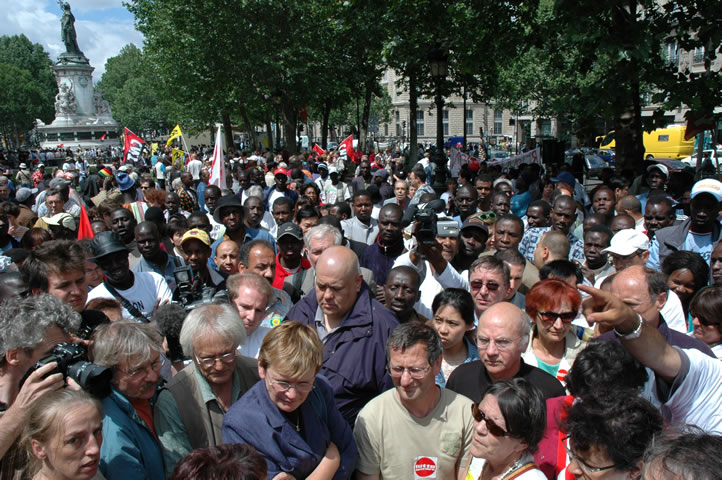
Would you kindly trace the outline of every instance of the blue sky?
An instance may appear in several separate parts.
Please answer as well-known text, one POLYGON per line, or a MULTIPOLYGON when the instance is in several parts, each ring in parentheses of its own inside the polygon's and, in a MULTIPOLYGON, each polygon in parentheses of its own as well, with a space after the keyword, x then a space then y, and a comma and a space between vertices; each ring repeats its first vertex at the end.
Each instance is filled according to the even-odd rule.
MULTIPOLYGON (((118 54, 123 46, 131 42, 142 49, 143 35, 135 29, 132 16, 122 5, 122 0, 68 0, 76 20, 75 24, 79 46, 95 69, 94 82, 100 81, 107 59, 118 54)), ((32 42, 42 44, 54 62, 65 49, 60 37, 60 23, 61 11, 56 0, 0 0, 0 35, 25 34, 32 42)))

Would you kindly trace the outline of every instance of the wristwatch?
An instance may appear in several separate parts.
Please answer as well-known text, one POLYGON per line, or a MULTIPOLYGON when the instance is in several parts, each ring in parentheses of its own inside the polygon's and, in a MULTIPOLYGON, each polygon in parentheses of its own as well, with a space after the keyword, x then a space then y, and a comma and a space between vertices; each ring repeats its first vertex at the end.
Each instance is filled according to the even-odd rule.
POLYGON ((624 334, 619 332, 614 327, 614 332, 618 338, 623 339, 630 340, 639 338, 641 336, 642 328, 644 321, 639 313, 638 315, 639 323, 635 330, 629 333, 624 334))

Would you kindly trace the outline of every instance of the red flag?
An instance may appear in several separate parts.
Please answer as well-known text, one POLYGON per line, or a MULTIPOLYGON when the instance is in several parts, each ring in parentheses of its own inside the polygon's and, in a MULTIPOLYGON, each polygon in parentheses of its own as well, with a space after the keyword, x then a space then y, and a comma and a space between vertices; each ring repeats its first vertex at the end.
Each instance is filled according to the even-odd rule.
POLYGON ((107 134, 103 134, 100 138, 99 140, 102 141, 107 137, 107 134))
POLYGON ((322 155, 326 153, 326 151, 321 148, 318 144, 314 144, 313 148, 311 149, 319 155, 322 155))
POLYGON ((60 144, 55 148, 63 148, 64 146, 64 144, 60 144))
POLYGON ((77 240, 93 239, 94 235, 85 206, 81 206, 81 213, 79 221, 79 225, 77 235, 77 240))
POLYGON ((124 152, 123 163, 125 163, 129 160, 134 164, 140 161, 141 154, 146 143, 139 137, 127 128, 124 128, 124 152))
POLYGON ((690 111, 687 115, 687 121, 684 138, 686 140, 690 139, 706 130, 713 130, 715 126, 714 122, 714 118, 712 115, 694 114, 690 111))
POLYGON ((356 163, 356 159, 354 158, 353 141, 353 136, 351 135, 348 137, 339 144, 338 148, 340 156, 340 159, 346 162, 350 160, 356 163))

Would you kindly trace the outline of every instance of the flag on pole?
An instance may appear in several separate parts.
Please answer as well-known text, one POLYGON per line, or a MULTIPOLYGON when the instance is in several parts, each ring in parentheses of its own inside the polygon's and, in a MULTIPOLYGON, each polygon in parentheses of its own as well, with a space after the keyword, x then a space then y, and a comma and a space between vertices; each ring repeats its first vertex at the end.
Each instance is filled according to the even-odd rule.
POLYGON ((209 185, 215 185, 222 189, 228 188, 226 184, 225 167, 223 153, 222 143, 221 126, 219 126, 217 132, 209 181, 209 185))
POLYGON ((172 164, 182 170, 184 170, 185 166, 183 161, 185 154, 186 153, 182 150, 176 149, 172 149, 172 164))
POLYGON ((180 128, 179 124, 174 127, 174 128, 171 132, 170 136, 166 144, 166 146, 170 146, 172 142, 175 138, 181 137, 183 135, 180 128))
POLYGON ((326 153, 326 151, 321 148, 318 144, 314 144, 313 148, 311 149, 315 152, 320 155, 322 155, 326 153))
POLYGON ((346 162, 350 161, 355 161, 354 155, 353 144, 353 137, 354 136, 350 135, 338 145, 339 155, 340 159, 346 162))
POLYGON ((79 221, 79 225, 77 235, 77 239, 79 240, 94 239, 94 233, 91 227, 90 221, 86 210, 85 206, 81 206, 81 213, 79 221))
POLYGON ((107 135, 107 134, 104 133, 100 138, 100 139, 98 140, 103 141, 106 139, 107 135))
POLYGON ((129 161, 134 165, 140 161, 142 152, 145 146, 145 142, 139 137, 127 128, 124 128, 124 152, 123 163, 129 161))

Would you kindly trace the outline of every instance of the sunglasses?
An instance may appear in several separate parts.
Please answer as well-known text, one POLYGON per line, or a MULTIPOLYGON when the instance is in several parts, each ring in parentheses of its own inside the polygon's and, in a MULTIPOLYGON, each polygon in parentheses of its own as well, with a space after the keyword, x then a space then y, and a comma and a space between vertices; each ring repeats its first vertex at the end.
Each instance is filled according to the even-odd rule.
POLYGON ((509 432, 506 431, 500 427, 486 416, 484 412, 479 409, 479 403, 471 403, 472 417, 478 422, 484 421, 486 425, 487 430, 494 436, 501 437, 508 436, 509 432))
POLYGON ((470 289, 473 291, 480 291, 485 285, 489 292, 493 292, 497 291, 500 287, 499 283, 493 282, 474 281, 470 283, 470 289))
POLYGON ((554 323, 557 319, 557 318, 561 319, 563 323, 569 323, 577 317, 577 312, 537 312, 541 318, 543 322, 548 323, 554 323))

